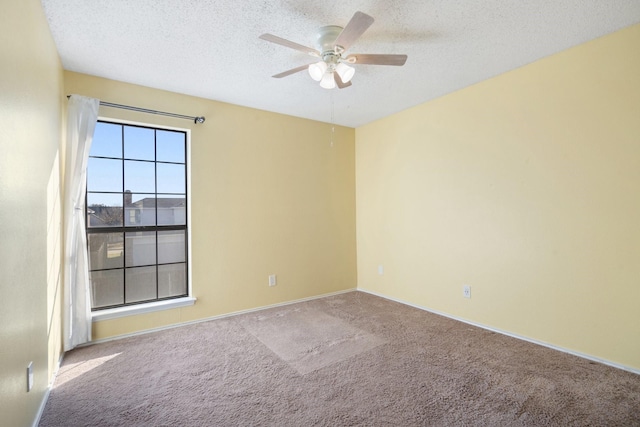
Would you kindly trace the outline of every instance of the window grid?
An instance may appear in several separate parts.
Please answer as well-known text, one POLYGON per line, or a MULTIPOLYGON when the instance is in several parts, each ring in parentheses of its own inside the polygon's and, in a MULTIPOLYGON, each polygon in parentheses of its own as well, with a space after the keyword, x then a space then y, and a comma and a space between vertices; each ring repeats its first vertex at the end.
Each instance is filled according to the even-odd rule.
MULTIPOLYGON (((91 158, 117 160, 121 161, 121 176, 122 184, 121 191, 92 191, 87 184, 85 199, 87 226, 87 240, 89 245, 91 235, 97 235, 109 233, 120 234, 122 242, 122 266, 117 267, 95 268, 90 267, 89 272, 105 272, 122 270, 122 303, 95 306, 92 287, 92 307, 93 311, 165 300, 188 296, 188 236, 187 229, 188 225, 187 158, 187 143, 186 132, 176 131, 136 125, 125 124, 103 121, 98 121, 102 123, 120 126, 121 157, 103 156, 88 156, 91 158), (89 194, 106 194, 121 195, 121 226, 89 226, 89 194), (124 130, 128 127, 153 130, 153 137, 154 159, 139 159, 125 156, 125 145, 127 141, 124 130), (128 234, 134 235, 140 232, 153 232, 153 239, 155 246, 155 264, 137 264, 133 261, 128 265, 128 249, 127 240, 128 234), (128 293, 136 283, 127 283, 127 270, 142 269, 154 266, 155 274, 155 298, 150 298, 138 301, 128 301, 128 293), (154 172, 154 192, 143 191, 135 192, 126 190, 126 161, 135 162, 152 163, 154 172), (130 219, 127 225, 127 196, 133 197, 133 194, 152 196, 154 200, 153 207, 154 225, 132 225, 130 219), (160 244, 159 233, 167 231, 184 231, 184 252, 182 261, 166 262, 160 262, 160 244), (168 192, 158 192, 158 164, 168 164, 184 166, 184 193, 168 192), (183 143, 182 152, 184 162, 158 160, 158 131, 182 133, 183 143), (169 266, 171 265, 184 265, 184 273, 183 292, 165 297, 160 297, 160 266, 169 266), (159 223, 159 196, 182 196, 184 209, 184 224, 163 225, 159 223)), ((133 204, 132 198, 128 204, 133 204)), ((128 212, 135 212, 133 208, 128 212)))

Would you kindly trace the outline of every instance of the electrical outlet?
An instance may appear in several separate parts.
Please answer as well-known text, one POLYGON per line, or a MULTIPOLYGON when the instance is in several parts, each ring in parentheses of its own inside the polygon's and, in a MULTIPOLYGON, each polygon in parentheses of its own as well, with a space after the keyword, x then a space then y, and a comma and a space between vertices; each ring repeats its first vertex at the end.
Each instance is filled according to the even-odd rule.
POLYGON ((382 265, 378 265, 378 274, 380 275, 384 275, 384 266, 382 265))
POLYGON ((269 275, 269 277, 268 282, 270 287, 276 286, 277 282, 276 276, 274 273, 273 275, 269 275))
POLYGON ((33 371, 33 362, 30 362, 27 367, 27 392, 29 392, 33 387, 34 380, 33 371))
POLYGON ((464 285, 463 288, 463 294, 464 298, 471 298, 471 286, 469 285, 464 285))

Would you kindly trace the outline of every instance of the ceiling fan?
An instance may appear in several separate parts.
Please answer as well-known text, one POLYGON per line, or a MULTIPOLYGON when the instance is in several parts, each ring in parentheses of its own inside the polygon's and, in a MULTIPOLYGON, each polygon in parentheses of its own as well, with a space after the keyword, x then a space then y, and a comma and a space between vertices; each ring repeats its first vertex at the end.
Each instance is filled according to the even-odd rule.
POLYGON ((407 59, 407 55, 393 54, 344 54, 351 46, 374 22, 374 18, 362 12, 357 11, 345 27, 335 26, 326 26, 318 29, 317 40, 318 49, 307 47, 271 34, 263 34, 258 38, 306 53, 322 60, 310 64, 306 64, 277 74, 271 77, 281 78, 307 69, 313 80, 320 82, 321 87, 328 89, 337 87, 341 89, 350 86, 355 69, 347 64, 363 64, 403 66, 407 59))

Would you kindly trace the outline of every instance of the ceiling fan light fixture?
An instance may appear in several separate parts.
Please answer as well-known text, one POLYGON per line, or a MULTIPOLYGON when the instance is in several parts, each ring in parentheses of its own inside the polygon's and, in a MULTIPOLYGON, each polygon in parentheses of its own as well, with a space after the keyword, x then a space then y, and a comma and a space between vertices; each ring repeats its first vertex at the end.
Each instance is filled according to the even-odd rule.
POLYGON ((319 62, 309 65, 308 72, 312 79, 319 82, 321 81, 327 69, 327 64, 323 61, 319 61, 319 62))
POLYGON ((355 69, 352 67, 340 62, 336 67, 336 71, 340 77, 343 83, 347 83, 351 80, 355 73, 355 69))
POLYGON ((345 54, 351 46, 374 22, 374 18, 358 10, 344 27, 333 25, 321 27, 317 34, 317 50, 268 33, 263 34, 258 38, 299 51, 322 60, 315 63, 302 65, 271 76, 275 78, 281 78, 306 70, 314 81, 318 82, 322 88, 331 89, 336 87, 343 89, 352 85, 351 81, 355 73, 355 69, 349 65, 358 64, 383 65, 403 66, 407 59, 407 55, 393 54, 345 54))
POLYGON ((323 88, 328 89, 332 89, 336 87, 336 83, 334 78, 333 71, 327 71, 323 76, 320 82, 320 86, 323 88))

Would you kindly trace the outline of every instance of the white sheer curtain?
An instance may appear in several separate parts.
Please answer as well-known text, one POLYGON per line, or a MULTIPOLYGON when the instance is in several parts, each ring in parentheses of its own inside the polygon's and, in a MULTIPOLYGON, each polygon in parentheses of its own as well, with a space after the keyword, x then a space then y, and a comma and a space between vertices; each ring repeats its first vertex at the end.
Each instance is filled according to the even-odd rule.
POLYGON ((87 245, 85 227, 85 199, 87 162, 98 113, 100 100, 74 95, 68 100, 64 184, 64 212, 65 248, 64 271, 64 336, 63 343, 65 352, 78 345, 91 341, 91 310, 89 284, 87 245))

